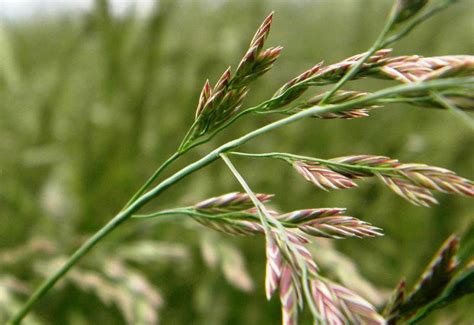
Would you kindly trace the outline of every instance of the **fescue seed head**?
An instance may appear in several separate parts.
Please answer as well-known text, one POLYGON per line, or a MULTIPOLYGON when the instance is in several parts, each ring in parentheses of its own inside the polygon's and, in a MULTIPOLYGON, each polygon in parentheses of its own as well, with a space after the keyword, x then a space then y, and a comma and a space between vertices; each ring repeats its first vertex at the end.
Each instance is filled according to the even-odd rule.
POLYGON ((248 84, 271 69, 273 64, 281 53, 282 47, 273 47, 262 51, 265 40, 269 34, 273 13, 271 13, 264 21, 258 29, 251 42, 249 48, 240 62, 234 75, 232 77, 230 67, 224 72, 212 90, 208 81, 205 84, 199 100, 195 115, 196 121, 179 150, 185 150, 193 141, 211 131, 215 130, 222 125, 237 113, 246 94, 248 84))
POLYGON ((362 155, 354 155, 335 158, 329 160, 330 163, 294 160, 292 164, 295 169, 309 181, 323 189, 342 189, 357 186, 351 179, 359 179, 372 176, 377 176, 395 193, 416 205, 429 206, 437 202, 430 190, 435 190, 440 192, 457 194, 465 196, 474 196, 474 182, 459 176, 447 169, 421 164, 402 164, 397 160, 382 156, 362 155))

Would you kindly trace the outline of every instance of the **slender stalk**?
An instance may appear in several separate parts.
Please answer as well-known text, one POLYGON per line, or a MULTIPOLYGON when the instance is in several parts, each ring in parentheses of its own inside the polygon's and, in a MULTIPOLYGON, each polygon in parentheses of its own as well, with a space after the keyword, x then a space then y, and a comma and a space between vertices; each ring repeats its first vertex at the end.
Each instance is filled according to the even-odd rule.
POLYGON ((365 55, 338 81, 336 85, 329 90, 320 102, 320 106, 327 102, 334 93, 342 87, 345 83, 353 78, 370 56, 383 47, 383 43, 387 36, 387 35, 391 30, 394 24, 397 17, 395 13, 395 5, 391 11, 388 19, 381 32, 371 47, 365 55))
POLYGON ((226 155, 221 153, 220 156, 225 163, 231 171, 235 178, 236 178, 250 198, 257 209, 263 228, 264 227, 267 240, 271 240, 271 228, 269 223, 272 219, 268 211, 262 203, 258 199, 244 179, 237 170, 230 160, 226 155))
POLYGON ((239 152, 229 152, 229 154, 240 156, 255 158, 274 158, 283 160, 291 164, 293 160, 311 161, 319 163, 323 165, 341 167, 345 168, 349 168, 353 170, 357 170, 365 172, 370 172, 374 173, 379 172, 385 172, 383 173, 392 172, 396 173, 400 171, 396 168, 390 167, 376 167, 370 166, 356 165, 341 163, 325 159, 311 157, 278 152, 264 153, 259 154, 239 152))
POLYGON ((164 180, 152 189, 142 195, 118 214, 79 248, 66 262, 63 266, 41 284, 17 313, 11 319, 8 324, 19 324, 32 308, 55 284, 60 279, 85 255, 102 239, 108 234, 138 211, 142 207, 150 201, 158 196, 164 191, 190 174, 208 165, 219 158, 220 153, 224 153, 236 148, 257 137, 284 126, 315 114, 319 114, 343 111, 354 107, 358 105, 371 102, 376 99, 420 90, 439 89, 455 85, 474 84, 474 77, 467 77, 465 78, 458 78, 435 80, 417 84, 412 84, 400 85, 382 90, 366 96, 343 103, 331 105, 314 107, 276 121, 246 134, 219 147, 209 153, 200 159, 190 164, 164 180))
MULTIPOLYGON (((237 212, 230 212, 213 215, 202 213, 198 211, 191 207, 186 208, 179 208, 159 211, 151 214, 139 215, 133 215, 132 218, 137 219, 148 219, 166 215, 184 215, 192 217, 196 217, 210 219, 234 218, 254 220, 260 220, 254 215, 249 213, 237 212)), ((291 225, 290 223, 287 224, 291 225)))
POLYGON ((245 180, 237 170, 228 157, 224 154, 220 154, 220 156, 249 196, 259 212, 260 219, 265 231, 265 237, 267 241, 273 241, 271 234, 272 229, 269 223, 270 222, 276 226, 282 238, 286 242, 286 246, 293 251, 293 255, 296 257, 299 268, 302 270, 302 280, 303 288, 307 301, 312 313, 317 318, 321 318, 311 297, 308 285, 308 280, 307 267, 305 262, 299 253, 288 239, 285 231, 280 222, 274 219, 268 212, 264 204, 258 200, 255 194, 251 189, 245 180))
POLYGON ((167 167, 179 158, 184 153, 176 152, 171 156, 160 166, 158 168, 142 186, 131 198, 126 204, 123 209, 127 208, 142 195, 146 192, 151 185, 166 168, 167 167))
POLYGON ((436 92, 431 91, 430 93, 435 100, 436 101, 444 107, 451 113, 458 118, 464 123, 473 131, 474 131, 474 120, 468 115, 464 112, 453 105, 443 96, 440 94, 436 92))

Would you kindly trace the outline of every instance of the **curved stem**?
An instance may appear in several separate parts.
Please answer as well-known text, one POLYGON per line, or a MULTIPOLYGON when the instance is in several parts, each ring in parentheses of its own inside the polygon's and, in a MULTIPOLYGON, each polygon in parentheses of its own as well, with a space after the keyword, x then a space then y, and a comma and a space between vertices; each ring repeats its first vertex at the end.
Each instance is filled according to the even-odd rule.
POLYGON ((190 174, 208 165, 219 158, 219 154, 227 152, 261 135, 315 114, 319 114, 342 111, 353 108, 357 105, 368 103, 379 98, 421 90, 440 89, 455 85, 474 84, 474 77, 465 77, 431 81, 422 83, 401 85, 385 89, 366 96, 362 97, 343 103, 324 106, 316 106, 281 119, 248 133, 217 148, 195 162, 190 164, 164 180, 152 189, 145 193, 118 214, 79 248, 66 262, 62 267, 53 274, 50 278, 46 279, 21 308, 10 320, 8 324, 19 324, 24 317, 28 314, 34 304, 52 288, 56 282, 66 274, 69 270, 74 265, 102 239, 108 234, 138 211, 142 207, 150 201, 158 196, 164 191, 190 174))
POLYGON ((210 219, 221 219, 225 218, 232 219, 230 218, 236 219, 236 218, 240 219, 259 220, 255 215, 248 213, 237 211, 214 214, 203 213, 191 207, 186 208, 179 208, 159 211, 151 214, 139 215, 133 215, 132 218, 135 219, 148 219, 166 215, 185 215, 189 216, 210 219))

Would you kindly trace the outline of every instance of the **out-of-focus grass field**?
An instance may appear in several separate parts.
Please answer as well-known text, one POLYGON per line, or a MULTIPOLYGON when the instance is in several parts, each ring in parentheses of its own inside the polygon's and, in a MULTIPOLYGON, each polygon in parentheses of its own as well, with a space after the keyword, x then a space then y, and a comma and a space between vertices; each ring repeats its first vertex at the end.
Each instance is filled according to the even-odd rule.
MULTIPOLYGON (((112 15, 102 0, 88 13, 0 22, 0 323, 25 300, 29 292, 86 238, 109 220, 161 162, 174 151, 192 121, 199 93, 206 78, 214 82, 229 64, 234 69, 259 23, 273 9, 275 18, 268 44, 284 46, 283 54, 271 71, 253 85, 244 106, 255 104, 269 97, 281 84, 323 59, 328 64, 367 50, 381 28, 392 1, 180 1, 163 2, 149 15, 112 15)), ((130 221, 123 225, 85 258, 70 276, 47 295, 35 309, 28 323, 61 324, 91 324, 154 323, 156 310, 163 324, 277 324, 280 320, 278 298, 266 303, 263 286, 265 254, 263 238, 233 238, 213 232, 185 220, 168 218, 164 221, 130 221)), ((317 207, 347 207, 350 213, 384 229, 385 237, 374 239, 315 242, 314 254, 326 275, 339 281, 379 305, 403 276, 412 283, 446 237, 453 232, 461 233, 473 219, 473 204, 466 198, 437 194, 440 204, 429 209, 410 205, 374 180, 363 182, 358 189, 326 193, 316 189, 279 161, 234 159, 235 163, 255 191, 275 193, 274 205, 283 210, 317 207)), ((242 149, 252 151, 279 151, 328 158, 353 154, 376 154, 448 168, 472 179, 474 136, 452 115, 444 111, 395 105, 374 111, 370 118, 346 121, 308 119, 256 139, 242 149)), ((427 56, 474 53, 474 2, 466 0, 441 13, 394 46, 396 55, 418 54, 427 56)), ((213 196, 241 189, 224 165, 220 161, 191 176, 160 197, 147 210, 185 205, 213 196)), ((276 117, 247 117, 208 144, 193 151, 168 170, 167 174, 198 158, 220 143, 263 125, 276 117)), ((427 318, 422 324, 472 324, 474 299, 467 298, 427 318)), ((390 85, 382 81, 358 81, 348 88, 368 90, 390 85)), ((311 319, 304 315, 303 325, 311 319)))

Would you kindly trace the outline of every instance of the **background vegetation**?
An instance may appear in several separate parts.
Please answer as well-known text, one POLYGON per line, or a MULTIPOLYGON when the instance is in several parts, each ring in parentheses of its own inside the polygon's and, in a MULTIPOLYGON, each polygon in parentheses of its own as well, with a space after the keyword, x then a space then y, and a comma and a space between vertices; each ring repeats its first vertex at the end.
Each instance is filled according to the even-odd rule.
MULTIPOLYGON (((235 68, 256 27, 268 12, 275 9, 275 19, 268 45, 282 45, 285 49, 274 69, 253 86, 245 105, 255 104, 268 97, 283 83, 322 59, 328 64, 366 50, 381 28, 392 1, 175 1, 163 2, 147 15, 113 15, 106 0, 100 0, 90 12, 24 20, 4 20, 0 25, 0 322, 26 298, 28 293, 69 253, 110 218, 163 160, 174 151, 191 122, 204 79, 216 80, 229 63, 235 68)), ((28 322, 52 324, 87 324, 154 323, 156 310, 163 324, 275 324, 281 320, 277 298, 267 303, 264 297, 264 238, 228 238, 187 221, 169 219, 165 221, 130 221, 86 257, 72 275, 43 299, 28 322)), ((356 190, 326 193, 306 183, 282 162, 234 159, 255 190, 277 194, 274 204, 283 210, 316 207, 344 206, 353 214, 385 230, 385 238, 364 240, 318 241, 315 256, 325 272, 380 306, 402 276, 412 283, 445 238, 452 232, 461 233, 473 219, 472 204, 465 198, 439 194, 440 205, 429 209, 413 206, 373 181, 362 185, 356 190)), ((473 179, 474 136, 448 112, 395 105, 374 112, 370 118, 355 120, 304 120, 245 145, 253 151, 284 151, 325 158, 354 154, 379 154, 448 168, 473 179)), ((464 1, 435 17, 395 47, 395 54, 437 55, 474 53, 473 1, 464 1)), ((222 162, 214 164, 171 189, 153 204, 161 208, 189 204, 205 198, 240 189, 222 162)), ((242 134, 275 118, 266 117, 241 120, 235 127, 181 159, 175 169, 199 157, 219 143, 242 134)), ((474 317, 471 297, 425 319, 424 324, 468 324, 474 317)), ((350 84, 358 89, 369 90, 375 81, 350 84)))

